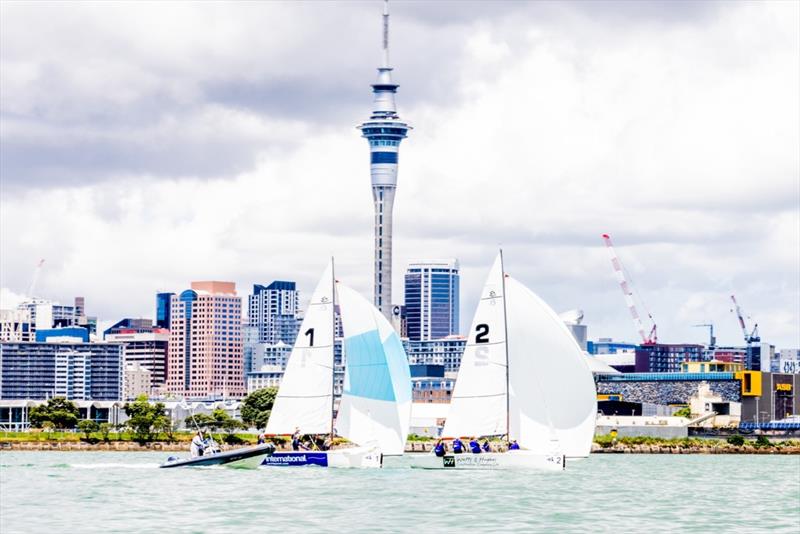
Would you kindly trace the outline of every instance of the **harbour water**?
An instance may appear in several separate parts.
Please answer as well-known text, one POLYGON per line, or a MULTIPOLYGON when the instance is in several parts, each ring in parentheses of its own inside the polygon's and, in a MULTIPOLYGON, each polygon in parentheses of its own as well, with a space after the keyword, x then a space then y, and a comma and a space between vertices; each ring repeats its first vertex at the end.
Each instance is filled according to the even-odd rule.
POLYGON ((405 532, 416 530, 443 532, 590 532, 800 532, 800 456, 730 455, 595 455, 587 460, 570 463, 566 472, 450 471, 423 471, 408 468, 408 458, 390 458, 383 470, 357 470, 310 468, 285 468, 238 470, 228 468, 156 469, 165 453, 1 452, 0 457, 0 530, 3 534, 69 532, 159 532, 182 533, 221 532, 405 532))

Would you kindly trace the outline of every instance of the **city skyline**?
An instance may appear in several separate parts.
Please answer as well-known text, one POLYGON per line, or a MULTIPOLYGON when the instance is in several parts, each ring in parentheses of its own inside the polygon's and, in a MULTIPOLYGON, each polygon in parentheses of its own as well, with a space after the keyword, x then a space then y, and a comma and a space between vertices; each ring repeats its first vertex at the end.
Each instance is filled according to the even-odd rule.
MULTIPOLYGON (((781 348, 799 346, 797 99, 797 5, 654 4, 633 8, 624 4, 452 6, 397 3, 392 9, 394 63, 403 92, 403 114, 416 128, 405 145, 403 179, 395 210, 395 267, 417 257, 458 257, 462 265, 461 331, 472 317, 478 292, 499 243, 506 249, 508 269, 558 310, 585 309, 590 338, 636 339, 599 235, 608 231, 658 323, 661 341, 702 343, 707 333, 690 325, 713 320, 720 344, 743 344, 728 296, 735 293, 767 341, 781 348)), ((152 316, 154 293, 182 289, 188 279, 234 280, 241 288, 268 279, 296 279, 305 300, 329 254, 337 256, 337 274, 368 297, 371 293, 370 199, 366 191, 364 147, 355 126, 369 103, 366 93, 376 61, 381 2, 211 7, 171 4, 157 14, 163 26, 149 27, 154 11, 82 6, 51 16, 60 6, 2 5, 2 195, 0 219, 2 287, 23 294, 39 258, 47 258, 37 294, 63 302, 84 294, 103 327, 125 316, 152 316), (46 18, 50 38, 40 43, 24 28, 39 28, 46 18), (103 29, 108 19, 121 20, 112 36, 103 29), (283 40, 282 25, 299 35, 283 40)), ((396 267, 392 285, 401 288, 403 270, 396 267)))

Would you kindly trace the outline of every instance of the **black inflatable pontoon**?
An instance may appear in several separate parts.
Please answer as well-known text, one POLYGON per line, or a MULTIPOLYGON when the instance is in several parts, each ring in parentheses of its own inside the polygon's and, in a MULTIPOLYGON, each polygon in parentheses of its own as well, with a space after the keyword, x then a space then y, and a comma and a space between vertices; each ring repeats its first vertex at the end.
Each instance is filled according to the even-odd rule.
POLYGON ((162 468, 208 466, 219 465, 230 465, 236 467, 247 467, 254 468, 259 466, 265 457, 272 454, 275 450, 275 446, 271 443, 265 444, 222 452, 212 453, 207 453, 201 456, 183 459, 171 457, 164 463, 159 466, 162 468))

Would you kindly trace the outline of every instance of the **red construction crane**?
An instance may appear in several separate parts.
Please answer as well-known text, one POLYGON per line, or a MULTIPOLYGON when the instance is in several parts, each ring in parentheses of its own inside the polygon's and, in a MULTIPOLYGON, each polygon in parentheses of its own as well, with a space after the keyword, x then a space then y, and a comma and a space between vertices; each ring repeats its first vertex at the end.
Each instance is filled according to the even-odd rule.
MULTIPOLYGON (((657 326, 652 316, 645 306, 645 311, 652 326, 648 335, 645 334, 645 329, 636 307, 634 300, 634 293, 632 289, 632 285, 628 283, 622 264, 613 247, 609 234, 603 234, 602 237, 610 256, 611 261, 614 271, 623 293, 630 313, 636 329, 640 335, 645 345, 652 345, 657 343, 657 326)), ((640 301, 644 307, 643 299, 639 298, 640 301)))
POLYGON ((760 342, 760 337, 758 333, 758 324, 755 324, 753 330, 749 333, 748 333, 742 311, 736 300, 734 295, 730 295, 735 308, 731 311, 736 313, 739 321, 746 344, 749 345, 754 342, 760 342))

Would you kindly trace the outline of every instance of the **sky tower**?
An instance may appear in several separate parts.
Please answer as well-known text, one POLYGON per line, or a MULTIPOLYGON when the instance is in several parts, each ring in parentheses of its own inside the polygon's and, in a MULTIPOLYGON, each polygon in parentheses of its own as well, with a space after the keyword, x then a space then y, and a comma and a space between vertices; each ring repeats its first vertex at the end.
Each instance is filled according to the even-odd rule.
POLYGON ((373 109, 370 118, 358 127, 370 144, 370 160, 371 180, 375 211, 374 220, 374 304, 386 317, 390 318, 392 303, 392 214, 397 182, 399 145, 411 127, 406 123, 400 120, 396 110, 395 95, 398 85, 392 82, 391 73, 392 69, 389 65, 389 23, 388 0, 384 0, 383 24, 382 63, 378 70, 377 82, 373 84, 373 109))

